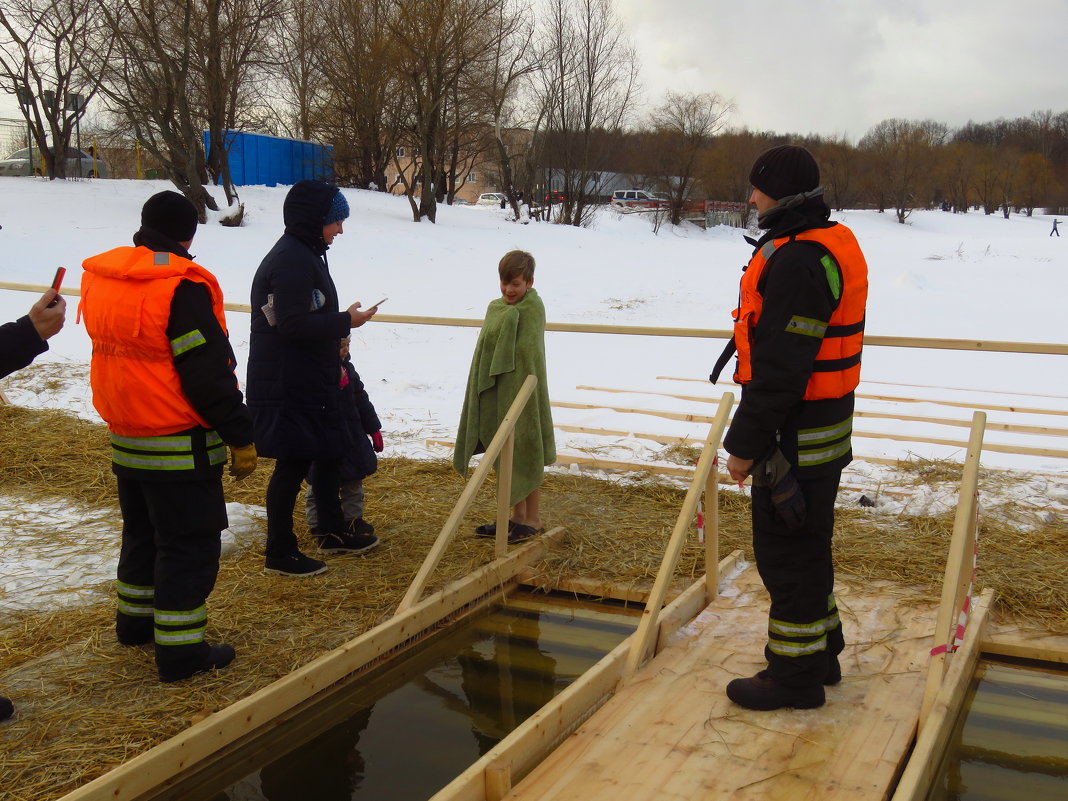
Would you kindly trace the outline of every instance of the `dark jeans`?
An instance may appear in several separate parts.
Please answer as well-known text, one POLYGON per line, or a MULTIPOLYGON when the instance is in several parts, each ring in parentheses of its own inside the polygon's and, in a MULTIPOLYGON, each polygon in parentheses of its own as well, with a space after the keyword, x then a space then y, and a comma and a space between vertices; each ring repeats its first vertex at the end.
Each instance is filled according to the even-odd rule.
POLYGON ((841 476, 840 471, 827 476, 799 482, 806 504, 806 519, 802 527, 790 530, 776 513, 768 487, 752 487, 753 543, 758 571, 771 598, 769 613, 769 641, 765 651, 771 676, 784 686, 805 686, 822 682, 832 658, 843 650, 844 640, 833 596, 834 572, 831 547, 834 525, 834 505, 841 476))
MULTIPOLYGON (((268 523, 267 532, 266 555, 270 557, 283 557, 299 551, 293 528, 293 515, 295 503, 302 484, 309 471, 311 460, 291 459, 278 459, 267 488, 266 503, 268 523)), ((318 515, 318 529, 320 533, 341 533, 345 527, 339 496, 340 472, 340 461, 317 460, 313 483, 318 515)))

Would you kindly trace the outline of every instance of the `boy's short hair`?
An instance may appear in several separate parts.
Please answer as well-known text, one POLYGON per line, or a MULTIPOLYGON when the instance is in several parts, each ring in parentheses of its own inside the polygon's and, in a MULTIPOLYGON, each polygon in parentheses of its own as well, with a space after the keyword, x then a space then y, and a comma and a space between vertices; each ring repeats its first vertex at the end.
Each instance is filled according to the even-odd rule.
POLYGON ((499 272, 500 280, 506 282, 511 281, 517 277, 521 277, 528 283, 533 281, 535 265, 534 257, 530 253, 520 250, 512 250, 503 256, 499 264, 499 272))

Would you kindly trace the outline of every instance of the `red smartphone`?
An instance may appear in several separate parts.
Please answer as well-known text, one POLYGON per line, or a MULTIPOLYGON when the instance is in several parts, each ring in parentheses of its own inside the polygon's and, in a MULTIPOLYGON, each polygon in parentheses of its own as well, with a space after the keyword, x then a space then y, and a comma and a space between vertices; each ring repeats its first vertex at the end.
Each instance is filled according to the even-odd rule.
POLYGON ((57 298, 54 298, 48 305, 49 308, 54 307, 58 302, 58 294, 60 290, 65 272, 65 267, 58 267, 55 274, 51 287, 53 289, 57 292, 57 298))

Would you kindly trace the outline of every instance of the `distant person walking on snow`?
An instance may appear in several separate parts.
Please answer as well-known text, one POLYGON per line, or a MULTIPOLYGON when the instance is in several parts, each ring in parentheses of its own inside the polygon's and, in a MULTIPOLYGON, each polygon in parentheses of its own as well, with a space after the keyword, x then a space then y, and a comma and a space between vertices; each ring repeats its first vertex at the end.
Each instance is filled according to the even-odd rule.
POLYGON ((1058 228, 1059 220, 1054 219, 1052 229, 1049 236, 1053 236, 1054 234, 1059 237, 1060 236, 1058 228))
MULTIPOLYGON (((13 322, 0 326, 0 378, 30 364, 36 356, 48 349, 47 340, 57 333, 64 325, 66 305, 64 300, 51 287, 31 308, 28 314, 13 322), (50 305, 54 299, 56 305, 50 305)), ((8 698, 0 697, 0 722, 9 718, 14 714, 14 706, 8 698)))

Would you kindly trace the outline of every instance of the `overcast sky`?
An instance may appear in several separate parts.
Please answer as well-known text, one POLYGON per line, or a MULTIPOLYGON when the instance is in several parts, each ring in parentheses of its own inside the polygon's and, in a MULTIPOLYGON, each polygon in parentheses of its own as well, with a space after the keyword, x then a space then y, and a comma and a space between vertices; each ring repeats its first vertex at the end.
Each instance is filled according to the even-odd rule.
MULTIPOLYGON (((934 119, 955 128, 971 120, 982 122, 1028 115, 1037 110, 1068 111, 1068 0, 702 0, 612 0, 637 49, 647 107, 662 102, 665 91, 716 92, 736 105, 728 125, 784 133, 839 135, 854 143, 877 122, 887 118, 934 119)), ((16 117, 19 110, 9 97, 0 95, 0 117, 16 117)))
POLYGON ((638 51, 646 100, 655 106, 666 90, 719 93, 737 106, 728 124, 753 130, 843 135, 854 143, 876 124, 886 118, 933 119, 955 128, 967 122, 1026 116, 1037 110, 1068 111, 1068 1, 1059 0, 648 0, 612 0, 638 51))

